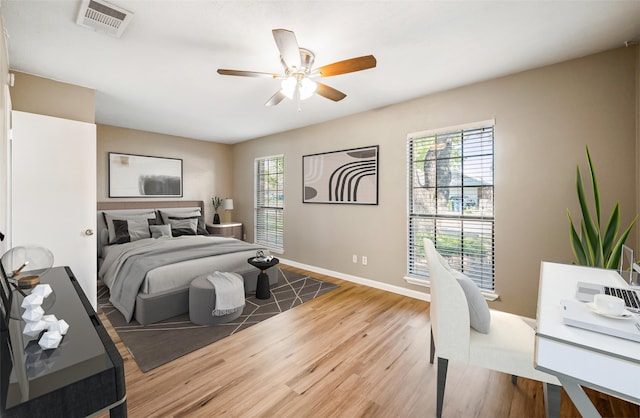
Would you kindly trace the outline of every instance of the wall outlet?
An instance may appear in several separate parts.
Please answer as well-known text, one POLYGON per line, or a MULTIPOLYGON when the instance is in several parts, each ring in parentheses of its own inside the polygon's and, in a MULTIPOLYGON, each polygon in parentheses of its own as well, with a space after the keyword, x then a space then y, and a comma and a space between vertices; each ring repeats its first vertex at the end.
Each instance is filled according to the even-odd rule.
POLYGON ((358 262, 358 258, 356 254, 353 254, 352 257, 352 261, 353 263, 357 263, 358 262))
POLYGON ((367 263, 368 261, 366 256, 362 256, 362 265, 367 265, 367 263))

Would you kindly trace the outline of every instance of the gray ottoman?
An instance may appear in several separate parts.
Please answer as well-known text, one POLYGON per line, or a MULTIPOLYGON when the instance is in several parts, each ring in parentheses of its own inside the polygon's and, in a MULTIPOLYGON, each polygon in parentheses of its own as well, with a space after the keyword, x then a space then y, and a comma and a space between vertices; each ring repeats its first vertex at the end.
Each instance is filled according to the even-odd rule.
MULTIPOLYGON (((189 315, 191 322, 201 325, 215 325, 229 322, 236 319, 242 314, 242 309, 235 313, 222 316, 213 316, 212 312, 215 308, 215 290, 212 284, 207 278, 208 274, 195 278, 191 283, 189 289, 189 315)), ((241 280, 243 276, 237 275, 241 280)))

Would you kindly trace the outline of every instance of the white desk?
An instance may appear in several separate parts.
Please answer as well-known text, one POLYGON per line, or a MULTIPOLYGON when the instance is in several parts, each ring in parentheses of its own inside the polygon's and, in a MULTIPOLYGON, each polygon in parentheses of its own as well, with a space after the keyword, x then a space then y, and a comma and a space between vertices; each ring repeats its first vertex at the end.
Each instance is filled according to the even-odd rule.
POLYGON ((578 281, 590 282, 621 287, 627 285, 616 271, 578 266, 543 262, 541 266, 537 312, 537 329, 535 347, 535 368, 556 375, 583 417, 600 416, 580 386, 585 386, 636 403, 640 403, 640 384, 637 379, 640 374, 640 343, 565 325, 562 320, 561 299, 575 298, 576 285, 578 281))

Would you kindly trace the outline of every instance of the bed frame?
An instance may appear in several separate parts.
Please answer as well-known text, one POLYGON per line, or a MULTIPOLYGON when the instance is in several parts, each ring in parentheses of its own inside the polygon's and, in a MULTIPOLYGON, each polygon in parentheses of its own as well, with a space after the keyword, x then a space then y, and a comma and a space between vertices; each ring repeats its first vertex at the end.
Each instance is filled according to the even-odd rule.
MULTIPOLYGON (((189 312, 189 286, 183 288, 150 294, 139 293, 136 299, 136 303, 134 317, 140 324, 145 325, 180 315, 189 312)), ((204 215, 204 201, 180 201, 153 201, 97 202, 97 209, 98 220, 100 229, 101 211, 152 209, 162 209, 199 207, 204 215)), ((245 283, 245 287, 249 293, 255 291, 259 270, 251 269, 250 271, 242 274, 245 283)), ((277 283, 277 274, 270 274, 270 285, 277 283)), ((98 244, 98 254, 100 254, 100 244, 98 244)), ((100 236, 97 241, 100 242, 100 236)))
POLYGON ((204 214, 204 202, 195 200, 187 201, 189 200, 171 201, 119 201, 97 202, 97 210, 114 210, 137 209, 175 208, 182 208, 199 206, 204 214))

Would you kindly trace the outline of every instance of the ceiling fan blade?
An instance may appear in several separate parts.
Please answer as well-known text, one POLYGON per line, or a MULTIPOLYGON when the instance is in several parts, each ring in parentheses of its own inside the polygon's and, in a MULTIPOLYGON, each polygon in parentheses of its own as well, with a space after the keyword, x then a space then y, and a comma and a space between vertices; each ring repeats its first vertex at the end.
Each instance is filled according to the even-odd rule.
POLYGON ((280 52, 281 57, 285 64, 288 68, 295 67, 299 69, 301 65, 300 52, 298 44, 294 33, 291 31, 283 29, 274 29, 272 31, 275 41, 280 52))
POLYGON ((316 82, 317 86, 316 93, 326 98, 337 102, 345 98, 346 94, 338 90, 324 84, 316 82))
POLYGON ((373 55, 368 55, 337 62, 320 67, 316 71, 323 77, 327 77, 358 71, 364 70, 376 67, 377 61, 373 55))
POLYGON ((260 72, 246 71, 238 70, 222 69, 218 69, 217 72, 222 75, 241 76, 245 77, 266 78, 271 78, 273 79, 282 77, 280 75, 276 74, 260 72))
POLYGON ((274 106, 278 104, 286 97, 282 92, 282 90, 278 90, 265 104, 265 106, 274 106))

